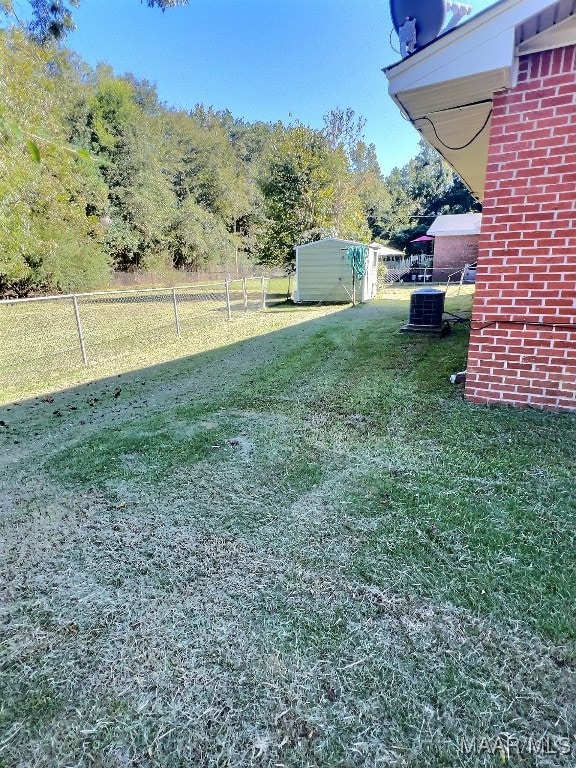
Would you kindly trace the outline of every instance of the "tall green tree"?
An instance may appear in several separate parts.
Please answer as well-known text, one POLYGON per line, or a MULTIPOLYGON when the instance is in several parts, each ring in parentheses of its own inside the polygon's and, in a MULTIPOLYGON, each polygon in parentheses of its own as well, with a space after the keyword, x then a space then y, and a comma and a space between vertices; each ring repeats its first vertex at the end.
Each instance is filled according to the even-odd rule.
POLYGON ((341 149, 345 153, 349 170, 352 175, 354 188, 361 201, 364 217, 369 228, 371 240, 381 234, 377 223, 385 207, 388 196, 378 161, 374 144, 368 144, 364 138, 365 118, 357 116, 352 108, 343 109, 337 108, 325 113, 323 133, 331 147, 341 149))
POLYGON ((34 290, 79 288, 98 285, 108 278, 109 264, 102 242, 104 235, 100 220, 107 207, 106 188, 97 166, 88 155, 82 155, 70 146, 62 116, 77 97, 83 86, 73 64, 65 53, 59 54, 59 78, 53 76, 54 55, 39 49, 19 31, 0 32, 0 85, 2 108, 0 116, 6 124, 17 127, 0 135, 0 285, 3 293, 22 295, 34 290), (26 145, 33 139, 42 150, 42 162, 34 162, 26 145))
POLYGON ((171 234, 172 254, 173 265, 177 268, 183 268, 195 271, 213 267, 217 265, 230 265, 235 261, 236 244, 233 237, 221 219, 195 201, 193 197, 189 196, 180 203, 173 219, 171 234))
POLYGON ((357 117, 353 109, 349 107, 347 109, 335 108, 326 113, 323 117, 324 123, 323 134, 330 147, 334 149, 340 147, 345 153, 351 170, 357 170, 355 163, 359 145, 364 143, 363 133, 366 121, 362 116, 357 117))
POLYGON ((162 118, 165 154, 165 168, 171 179, 176 208, 171 233, 174 250, 174 264, 198 269, 211 263, 233 262, 236 251, 235 234, 239 221, 250 210, 250 199, 241 165, 230 144, 227 134, 213 112, 197 107, 193 113, 177 112, 165 113, 162 118))
POLYGON ((110 219, 106 242, 113 262, 117 269, 142 269, 169 260, 168 234, 175 204, 171 181, 163 166, 163 138, 161 122, 154 116, 146 115, 138 102, 134 84, 131 80, 112 77, 105 67, 98 74, 97 86, 87 101, 84 125, 77 123, 71 139, 84 145, 98 161, 101 174, 108 188, 109 214, 110 219))
POLYGON ((298 124, 285 130, 273 144, 265 174, 261 182, 266 216, 266 223, 260 248, 260 262, 289 268, 293 265, 295 245, 327 236, 349 237, 355 239, 367 239, 369 235, 361 204, 348 169, 346 154, 341 147, 331 147, 322 132, 298 124))

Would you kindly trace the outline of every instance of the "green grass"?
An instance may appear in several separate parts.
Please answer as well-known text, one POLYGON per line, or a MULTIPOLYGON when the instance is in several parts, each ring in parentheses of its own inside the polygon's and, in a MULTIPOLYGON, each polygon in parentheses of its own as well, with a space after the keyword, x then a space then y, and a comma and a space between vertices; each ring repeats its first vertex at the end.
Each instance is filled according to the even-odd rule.
MULTIPOLYGON (((497 766, 507 759, 494 740, 503 732, 518 738, 522 749, 508 761, 517 766, 573 766, 575 758, 575 501, 576 419, 573 415, 468 405, 447 375, 464 367, 468 329, 460 323, 446 339, 398 334, 407 314, 407 292, 400 289, 383 300, 355 309, 276 309, 233 323, 231 336, 207 335, 206 351, 0 408, 4 454, 0 484, 1 526, 0 766, 265 766, 350 768, 358 766, 497 766), (568 737, 571 754, 533 754, 528 738, 568 737), (465 754, 461 741, 486 736, 488 748, 465 754)), ((468 295, 447 300, 450 312, 469 310, 468 295)))
MULTIPOLYGON (((88 364, 84 366, 72 299, 60 299, 0 305, 0 403, 65 387, 169 360, 173 360, 269 332, 290 323, 300 323, 315 315, 315 308, 302 308, 297 312, 289 305, 290 320, 276 318, 274 312, 261 320, 261 279, 247 279, 248 303, 245 309, 241 281, 232 281, 230 289, 232 319, 228 320, 223 283, 177 290, 179 320, 181 335, 177 335, 171 290, 124 294, 124 302, 113 301, 121 294, 78 298, 78 304, 88 364), (191 294, 204 298, 199 301, 188 301, 191 294)), ((275 307, 286 302, 287 278, 272 278, 267 283, 267 302, 275 307)))

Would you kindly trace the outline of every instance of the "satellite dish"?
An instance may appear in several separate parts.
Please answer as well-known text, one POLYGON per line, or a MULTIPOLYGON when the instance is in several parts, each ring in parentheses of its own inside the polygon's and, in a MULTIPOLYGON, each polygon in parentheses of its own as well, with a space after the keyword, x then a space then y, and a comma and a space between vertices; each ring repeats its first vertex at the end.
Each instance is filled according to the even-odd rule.
POLYGON ((401 28, 408 22, 408 27, 415 21, 415 28, 416 40, 411 50, 410 42, 403 54, 404 55, 420 48, 435 39, 438 35, 444 23, 446 10, 444 0, 390 0, 390 8, 393 25, 402 42, 401 28))

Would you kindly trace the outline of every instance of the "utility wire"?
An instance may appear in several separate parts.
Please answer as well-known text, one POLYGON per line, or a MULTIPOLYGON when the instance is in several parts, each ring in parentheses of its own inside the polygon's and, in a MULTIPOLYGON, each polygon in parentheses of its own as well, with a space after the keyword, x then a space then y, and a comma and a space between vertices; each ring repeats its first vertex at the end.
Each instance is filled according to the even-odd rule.
POLYGON ((481 331, 485 329, 501 323, 511 325, 533 326, 555 328, 576 329, 576 323, 553 323, 534 321, 505 319, 501 318, 490 321, 484 324, 476 325, 471 324, 471 330, 476 330, 481 331))
POLYGON ((394 30, 393 28, 392 30, 390 30, 389 40, 390 48, 396 53, 400 55, 401 55, 401 52, 395 48, 392 42, 392 37, 394 30))
POLYGON ((469 141, 462 145, 456 147, 447 145, 439 136, 435 125, 429 117, 425 116, 414 119, 417 120, 425 120, 429 122, 439 143, 445 148, 451 151, 458 151, 466 148, 472 144, 476 139, 485 129, 492 114, 492 108, 491 108, 482 126, 469 141))

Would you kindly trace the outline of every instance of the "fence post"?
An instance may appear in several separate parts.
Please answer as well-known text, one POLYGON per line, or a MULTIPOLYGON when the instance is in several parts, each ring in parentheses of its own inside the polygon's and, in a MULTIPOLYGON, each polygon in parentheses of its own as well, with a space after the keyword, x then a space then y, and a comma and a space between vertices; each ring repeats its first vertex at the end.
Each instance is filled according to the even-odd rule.
POLYGON ((173 302, 176 330, 178 337, 182 336, 181 335, 181 330, 177 303, 176 288, 172 289, 173 302))
POLYGON ((87 366, 88 364, 86 352, 85 344, 79 310, 76 294, 72 296, 72 297, 77 329, 81 350, 84 365, 87 366))
POLYGON ((231 310, 230 293, 229 280, 227 279, 226 278, 225 283, 226 303, 228 320, 231 320, 231 310))
POLYGON ((261 277, 261 283, 262 305, 262 309, 266 309, 266 286, 265 277, 263 274, 261 277))
POLYGON ((244 306, 244 310, 247 311, 248 307, 248 300, 247 285, 246 278, 244 275, 242 278, 243 296, 244 306))

